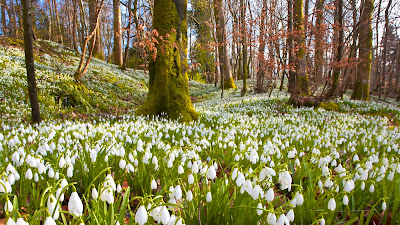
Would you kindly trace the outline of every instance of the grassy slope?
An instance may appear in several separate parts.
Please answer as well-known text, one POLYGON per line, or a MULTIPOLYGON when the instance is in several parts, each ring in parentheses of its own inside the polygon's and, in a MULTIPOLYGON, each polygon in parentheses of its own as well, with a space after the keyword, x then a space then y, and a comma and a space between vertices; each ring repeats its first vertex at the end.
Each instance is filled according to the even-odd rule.
MULTIPOLYGON (((78 65, 79 61, 79 55, 67 48, 58 44, 46 41, 37 41, 35 47, 35 61, 39 100, 42 117, 46 119, 52 119, 64 116, 73 116, 79 114, 83 116, 92 115, 101 113, 114 114, 134 108, 143 101, 148 90, 146 84, 147 80, 147 75, 141 71, 136 71, 129 69, 124 71, 113 65, 94 59, 90 64, 88 72, 84 77, 81 84, 75 83, 72 76, 78 65)), ((0 106, 1 120, 13 121, 18 118, 25 118, 29 117, 29 101, 26 94, 27 90, 26 72, 25 68, 24 55, 22 48, 22 41, 9 39, 0 39, 0 106)))

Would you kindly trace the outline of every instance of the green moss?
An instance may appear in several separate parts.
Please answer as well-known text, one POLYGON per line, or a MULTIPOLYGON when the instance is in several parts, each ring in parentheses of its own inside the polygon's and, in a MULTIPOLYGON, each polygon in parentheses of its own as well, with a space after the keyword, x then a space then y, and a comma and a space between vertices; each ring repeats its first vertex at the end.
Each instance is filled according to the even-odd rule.
POLYGON ((186 73, 187 63, 185 55, 187 51, 186 42, 186 0, 177 1, 165 0, 158 0, 154 6, 154 13, 153 26, 168 43, 164 43, 160 40, 157 46, 157 56, 156 60, 150 62, 149 67, 150 80, 149 83, 149 91, 146 102, 136 111, 136 115, 165 116, 172 119, 179 119, 184 122, 187 122, 198 119, 198 115, 192 105, 189 94, 187 71, 186 73))
POLYGON ((331 102, 321 102, 319 105, 319 107, 329 111, 338 111, 340 107, 339 106, 338 104, 331 102))
POLYGON ((234 81, 235 80, 231 77, 230 79, 224 79, 224 89, 227 90, 232 88, 236 88, 234 81))

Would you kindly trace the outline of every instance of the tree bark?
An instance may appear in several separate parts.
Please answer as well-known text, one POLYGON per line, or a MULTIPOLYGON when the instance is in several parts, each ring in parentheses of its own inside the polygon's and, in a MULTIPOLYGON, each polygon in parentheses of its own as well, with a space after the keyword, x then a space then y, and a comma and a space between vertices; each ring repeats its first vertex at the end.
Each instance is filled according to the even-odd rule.
POLYGON ((95 33, 95 37, 94 38, 91 42, 95 42, 94 46, 93 57, 98 58, 96 59, 104 60, 104 52, 101 38, 100 25, 98 22, 96 17, 98 9, 98 0, 89 0, 89 16, 90 28, 91 32, 95 27, 97 29, 95 33))
POLYGON ((223 76, 224 83, 223 85, 225 89, 235 88, 235 84, 232 76, 230 63, 230 59, 228 45, 226 26, 224 13, 223 0, 214 0, 214 8, 215 20, 217 24, 217 32, 216 30, 217 35, 219 50, 218 49, 219 54, 220 70, 221 77, 223 76))
POLYGON ((114 64, 121 66, 123 62, 122 57, 122 40, 121 21, 121 20, 120 0, 113 0, 114 21, 114 47, 113 51, 114 57, 114 64))
MULTIPOLYGON (((131 10, 132 0, 128 0, 128 4, 127 6, 129 15, 128 18, 128 23, 126 28, 126 32, 127 40, 124 52, 124 54, 122 68, 123 69, 125 70, 127 66, 128 57, 129 53, 130 38, 131 26, 132 18, 132 14, 131 10)), ((135 10, 137 6, 137 0, 135 2, 135 10)), ((135 11, 136 13, 136 10, 135 11)))
POLYGON ((265 53, 264 55, 266 45, 265 36, 266 30, 266 26, 265 24, 266 22, 268 2, 267 0, 263 0, 263 5, 260 24, 259 46, 258 57, 258 65, 257 78, 255 92, 258 93, 264 93, 265 91, 264 85, 265 69, 265 53))
POLYGON ((73 2, 73 10, 72 33, 71 31, 72 39, 72 43, 73 49, 77 52, 78 52, 78 48, 77 33, 78 14, 77 9, 78 11, 78 0, 72 0, 73 2))
POLYGON ((186 122, 198 119, 198 115, 194 109, 189 95, 187 71, 187 61, 186 57, 187 49, 187 0, 155 0, 154 6, 153 28, 157 30, 160 36, 169 42, 164 44, 161 40, 156 44, 157 50, 157 55, 155 59, 151 59, 149 67, 149 73, 150 77, 149 84, 149 91, 146 102, 135 112, 139 115, 161 116, 166 115, 172 119, 179 119, 186 122))
POLYGON ((332 84, 328 93, 328 98, 336 97, 338 93, 337 93, 339 85, 339 80, 341 72, 341 68, 340 64, 342 59, 344 42, 344 38, 343 19, 343 0, 337 0, 335 1, 336 9, 335 23, 337 26, 338 31, 337 44, 337 49, 335 62, 333 70, 332 84))
POLYGON ((34 123, 40 123, 41 120, 40 115, 39 105, 37 95, 36 83, 34 63, 33 46, 32 20, 32 15, 31 0, 22 0, 23 14, 24 39, 24 43, 25 59, 27 72, 28 90, 30 103, 31 107, 32 121, 34 123))
POLYGON ((379 74, 380 78, 379 95, 379 100, 381 100, 382 93, 383 91, 383 87, 385 83, 386 74, 386 70, 387 54, 388 54, 387 47, 388 42, 389 20, 389 10, 391 6, 392 2, 392 0, 389 0, 385 11, 385 34, 383 38, 383 45, 382 64, 382 72, 379 74))
POLYGON ((295 67, 294 80, 293 86, 290 91, 291 95, 306 95, 304 96, 310 95, 309 82, 307 73, 306 68, 306 62, 305 41, 304 26, 303 17, 304 19, 303 10, 303 0, 295 0, 294 7, 294 31, 296 32, 295 37, 295 61, 294 59, 295 67))
POLYGON ((9 30, 7 26, 6 17, 6 12, 7 4, 6 0, 2 0, 1 3, 2 3, 1 8, 1 16, 2 28, 2 32, 5 37, 9 35, 9 30))
POLYGON ((243 79, 243 86, 241 92, 242 97, 243 95, 247 94, 247 88, 248 68, 247 64, 248 65, 247 61, 248 56, 247 41, 247 35, 246 16, 246 5, 247 5, 245 0, 240 0, 241 13, 241 17, 240 22, 241 20, 241 26, 242 44, 242 61, 243 59, 242 67, 243 73, 242 71, 243 79))
POLYGON ((364 100, 369 101, 370 81, 371 72, 372 52, 372 29, 371 24, 373 8, 373 0, 366 0, 361 15, 360 19, 359 34, 359 57, 361 61, 358 65, 358 70, 355 85, 352 96, 352 99, 364 100))
POLYGON ((323 73, 324 51, 324 38, 325 34, 324 15, 324 0, 317 0, 316 5, 316 23, 315 44, 315 76, 315 80, 317 84, 320 84, 323 78, 323 73))

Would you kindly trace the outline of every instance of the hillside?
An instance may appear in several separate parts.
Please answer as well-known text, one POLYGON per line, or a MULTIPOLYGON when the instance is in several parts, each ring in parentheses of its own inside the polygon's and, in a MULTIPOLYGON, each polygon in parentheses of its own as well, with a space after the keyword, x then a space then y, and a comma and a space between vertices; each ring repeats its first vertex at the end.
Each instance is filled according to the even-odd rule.
MULTIPOLYGON (((102 113, 108 114, 109 113, 116 114, 134 108, 143 101, 148 90, 146 83, 148 79, 146 73, 129 69, 124 71, 114 65, 95 59, 94 58, 90 64, 88 72, 83 78, 81 83, 74 82, 73 78, 73 74, 77 67, 79 62, 79 55, 70 49, 52 42, 46 41, 37 41, 35 44, 35 62, 38 92, 38 96, 40 103, 40 109, 44 119, 49 119, 66 116, 75 116, 81 114, 84 116, 102 113)), ((2 120, 14 120, 18 118, 26 118, 29 114, 29 101, 26 94, 27 88, 26 74, 24 58, 24 54, 21 46, 23 41, 2 38, 0 48, 0 96, 1 100, 0 109, 2 120)))

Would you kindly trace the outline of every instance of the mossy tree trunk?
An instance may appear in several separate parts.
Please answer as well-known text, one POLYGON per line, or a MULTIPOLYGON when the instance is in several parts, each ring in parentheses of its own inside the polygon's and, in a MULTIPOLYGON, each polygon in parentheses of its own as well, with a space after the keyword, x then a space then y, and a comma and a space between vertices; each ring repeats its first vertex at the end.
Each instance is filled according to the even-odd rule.
POLYGON ((373 0, 366 0, 362 12, 360 20, 359 33, 359 57, 361 61, 358 65, 358 68, 356 80, 352 96, 352 99, 363 100, 369 101, 370 79, 371 72, 372 52, 372 29, 371 24, 373 8, 373 0))
POLYGON ((122 42, 121 17, 120 0, 113 0, 113 5, 114 19, 113 23, 114 35, 114 45, 113 49, 114 61, 113 59, 115 65, 121 66, 123 62, 122 55, 122 42))
POLYGON ((31 0, 22 0, 23 14, 24 39, 24 47, 26 67, 27 72, 28 90, 30 103, 31 107, 32 121, 34 123, 40 123, 41 120, 38 100, 37 95, 36 81, 35 74, 34 62, 33 47, 33 43, 32 20, 33 16, 32 13, 31 0))
POLYGON ((220 68, 220 73, 223 77, 222 81, 223 79, 224 85, 220 85, 225 89, 235 88, 235 85, 231 70, 229 53, 227 35, 225 19, 224 13, 223 0, 214 0, 214 10, 215 20, 217 24, 216 34, 218 41, 218 48, 220 68))
POLYGON ((89 0, 89 14, 90 30, 96 29, 95 36, 90 43, 94 42, 93 58, 94 57, 98 59, 103 60, 104 60, 104 54, 101 37, 101 32, 100 25, 97 19, 97 15, 100 10, 99 3, 98 5, 98 0, 89 0))
POLYGON ((290 89, 291 96, 301 95, 306 96, 310 95, 309 83, 306 65, 305 39, 303 17, 304 19, 303 6, 303 0, 295 0, 293 10, 294 32, 295 30, 295 52, 294 50, 295 56, 294 63, 295 68, 295 72, 291 74, 292 78, 290 89))
POLYGON ((194 109, 189 95, 187 71, 187 0, 154 0, 154 6, 153 27, 165 41, 161 41, 156 45, 157 49, 157 54, 156 59, 151 61, 149 65, 149 72, 150 76, 149 87, 149 91, 146 102, 135 112, 139 115, 144 115, 159 116, 165 114, 172 119, 177 119, 181 116, 181 120, 187 122, 197 119, 198 115, 194 109))

